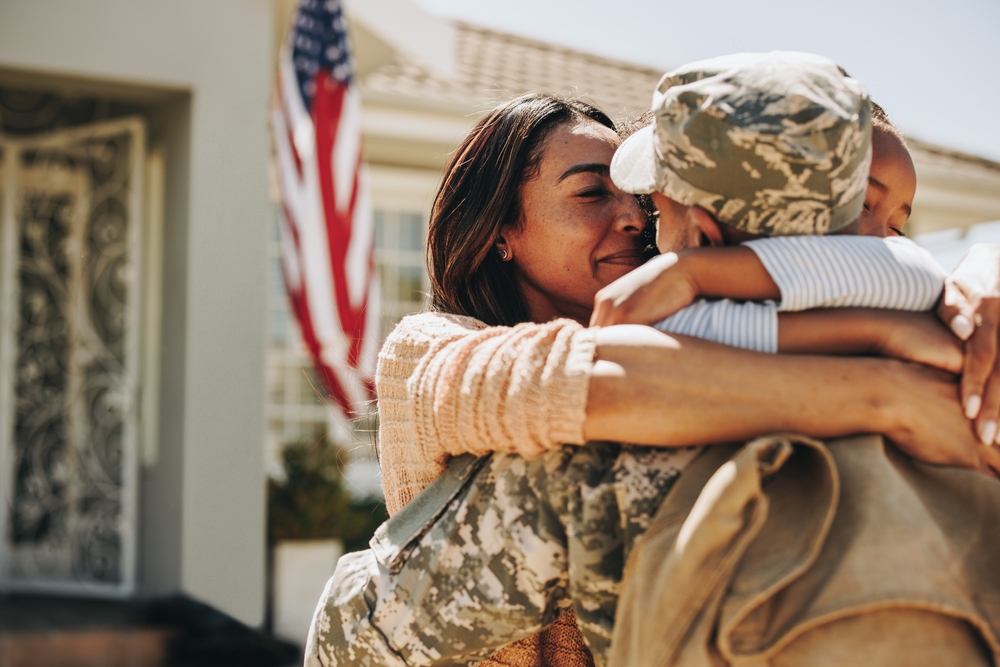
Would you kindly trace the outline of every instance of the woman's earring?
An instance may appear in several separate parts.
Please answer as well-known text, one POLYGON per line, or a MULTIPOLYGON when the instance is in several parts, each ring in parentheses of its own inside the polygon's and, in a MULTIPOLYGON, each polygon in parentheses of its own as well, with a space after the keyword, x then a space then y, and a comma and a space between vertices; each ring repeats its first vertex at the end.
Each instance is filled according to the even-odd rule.
POLYGON ((508 252, 504 249, 498 249, 499 252, 502 260, 506 260, 508 256, 508 252))

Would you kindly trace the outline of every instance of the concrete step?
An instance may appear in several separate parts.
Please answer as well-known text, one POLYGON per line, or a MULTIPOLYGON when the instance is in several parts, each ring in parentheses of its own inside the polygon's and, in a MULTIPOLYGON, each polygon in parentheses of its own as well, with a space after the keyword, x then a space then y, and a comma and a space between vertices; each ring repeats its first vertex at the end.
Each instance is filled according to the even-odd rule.
POLYGON ((143 628, 141 629, 113 630, 90 629, 76 630, 0 632, 0 667, 160 667, 166 663, 167 641, 174 631, 166 629, 143 628))
POLYGON ((301 664, 302 658, 299 647, 270 636, 258 629, 251 628, 207 605, 181 595, 163 598, 115 600, 44 595, 0 594, 0 667, 187 667, 284 667, 301 664))

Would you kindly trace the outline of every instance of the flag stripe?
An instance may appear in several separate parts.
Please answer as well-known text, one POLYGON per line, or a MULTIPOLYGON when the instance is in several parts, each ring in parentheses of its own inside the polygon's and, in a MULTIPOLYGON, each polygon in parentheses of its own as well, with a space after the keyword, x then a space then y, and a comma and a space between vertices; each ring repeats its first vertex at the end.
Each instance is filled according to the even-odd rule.
POLYGON ((290 302, 301 329, 303 341, 332 397, 348 416, 354 413, 354 403, 373 397, 373 379, 378 343, 378 294, 374 257, 374 226, 361 147, 360 102, 353 87, 344 26, 339 0, 301 0, 293 28, 282 50, 272 112, 272 133, 282 192, 283 242, 283 272, 290 302))

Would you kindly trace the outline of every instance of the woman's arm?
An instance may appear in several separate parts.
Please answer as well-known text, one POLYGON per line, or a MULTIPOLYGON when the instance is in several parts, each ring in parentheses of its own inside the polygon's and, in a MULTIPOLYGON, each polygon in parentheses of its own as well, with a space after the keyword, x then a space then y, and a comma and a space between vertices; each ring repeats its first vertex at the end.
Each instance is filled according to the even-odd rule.
POLYGON ((587 439, 604 439, 652 445, 686 445, 738 440, 769 432, 790 430, 816 437, 833 437, 873 431, 888 436, 904 451, 923 461, 1000 471, 1000 451, 980 445, 957 403, 957 386, 952 378, 893 360, 762 355, 685 337, 671 337, 647 327, 624 325, 597 330, 596 361, 590 383, 584 432, 587 439))
POLYGON ((795 430, 818 438, 870 431, 886 434, 923 460, 980 464, 967 448, 971 433, 957 406, 955 384, 888 360, 754 354, 690 338, 668 336, 648 327, 628 325, 588 330, 569 320, 505 327, 487 327, 471 318, 429 313, 405 319, 387 340, 380 355, 378 375, 380 434, 384 482, 390 488, 421 488, 440 472, 438 465, 454 454, 505 451, 531 457, 562 444, 580 444, 592 438, 665 446, 699 444, 751 437, 768 431, 795 430), (946 443, 957 451, 922 453, 922 447, 946 443), (906 401, 899 387, 914 395, 906 401))

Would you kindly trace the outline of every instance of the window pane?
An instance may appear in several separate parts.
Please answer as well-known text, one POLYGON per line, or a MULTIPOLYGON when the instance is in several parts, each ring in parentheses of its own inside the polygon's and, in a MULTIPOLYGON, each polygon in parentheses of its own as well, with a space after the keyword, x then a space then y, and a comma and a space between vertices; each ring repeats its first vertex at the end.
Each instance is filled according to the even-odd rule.
POLYGON ((375 248, 382 248, 386 246, 385 241, 386 235, 385 233, 386 217, 384 212, 376 209, 373 214, 375 225, 375 248))
POLYGON ((325 387, 318 377, 315 371, 311 366, 302 367, 302 371, 299 375, 300 381, 300 404, 309 405, 325 402, 327 391, 325 387))
MULTIPOLYGON (((398 286, 396 283, 396 267, 387 263, 378 265, 382 300, 391 302, 398 298, 398 286)), ((382 305, 384 310, 385 304, 382 305)))
POLYGON ((424 246, 424 240, 425 234, 423 220, 422 216, 418 214, 400 214, 400 245, 403 250, 421 251, 424 246))
POLYGON ((272 308, 269 314, 269 339, 272 346, 282 347, 287 343, 288 321, 289 314, 287 310, 283 309, 272 308))
POLYGON ((280 259, 275 257, 270 260, 270 284, 271 296, 276 300, 283 299, 286 294, 280 259))
POLYGON ((273 365, 268 370, 268 394, 270 403, 279 405, 284 403, 285 400, 284 365, 273 365))
POLYGON ((423 300, 423 270, 421 267, 407 266, 400 266, 398 269, 399 279, 398 298, 401 300, 420 302, 423 300))

